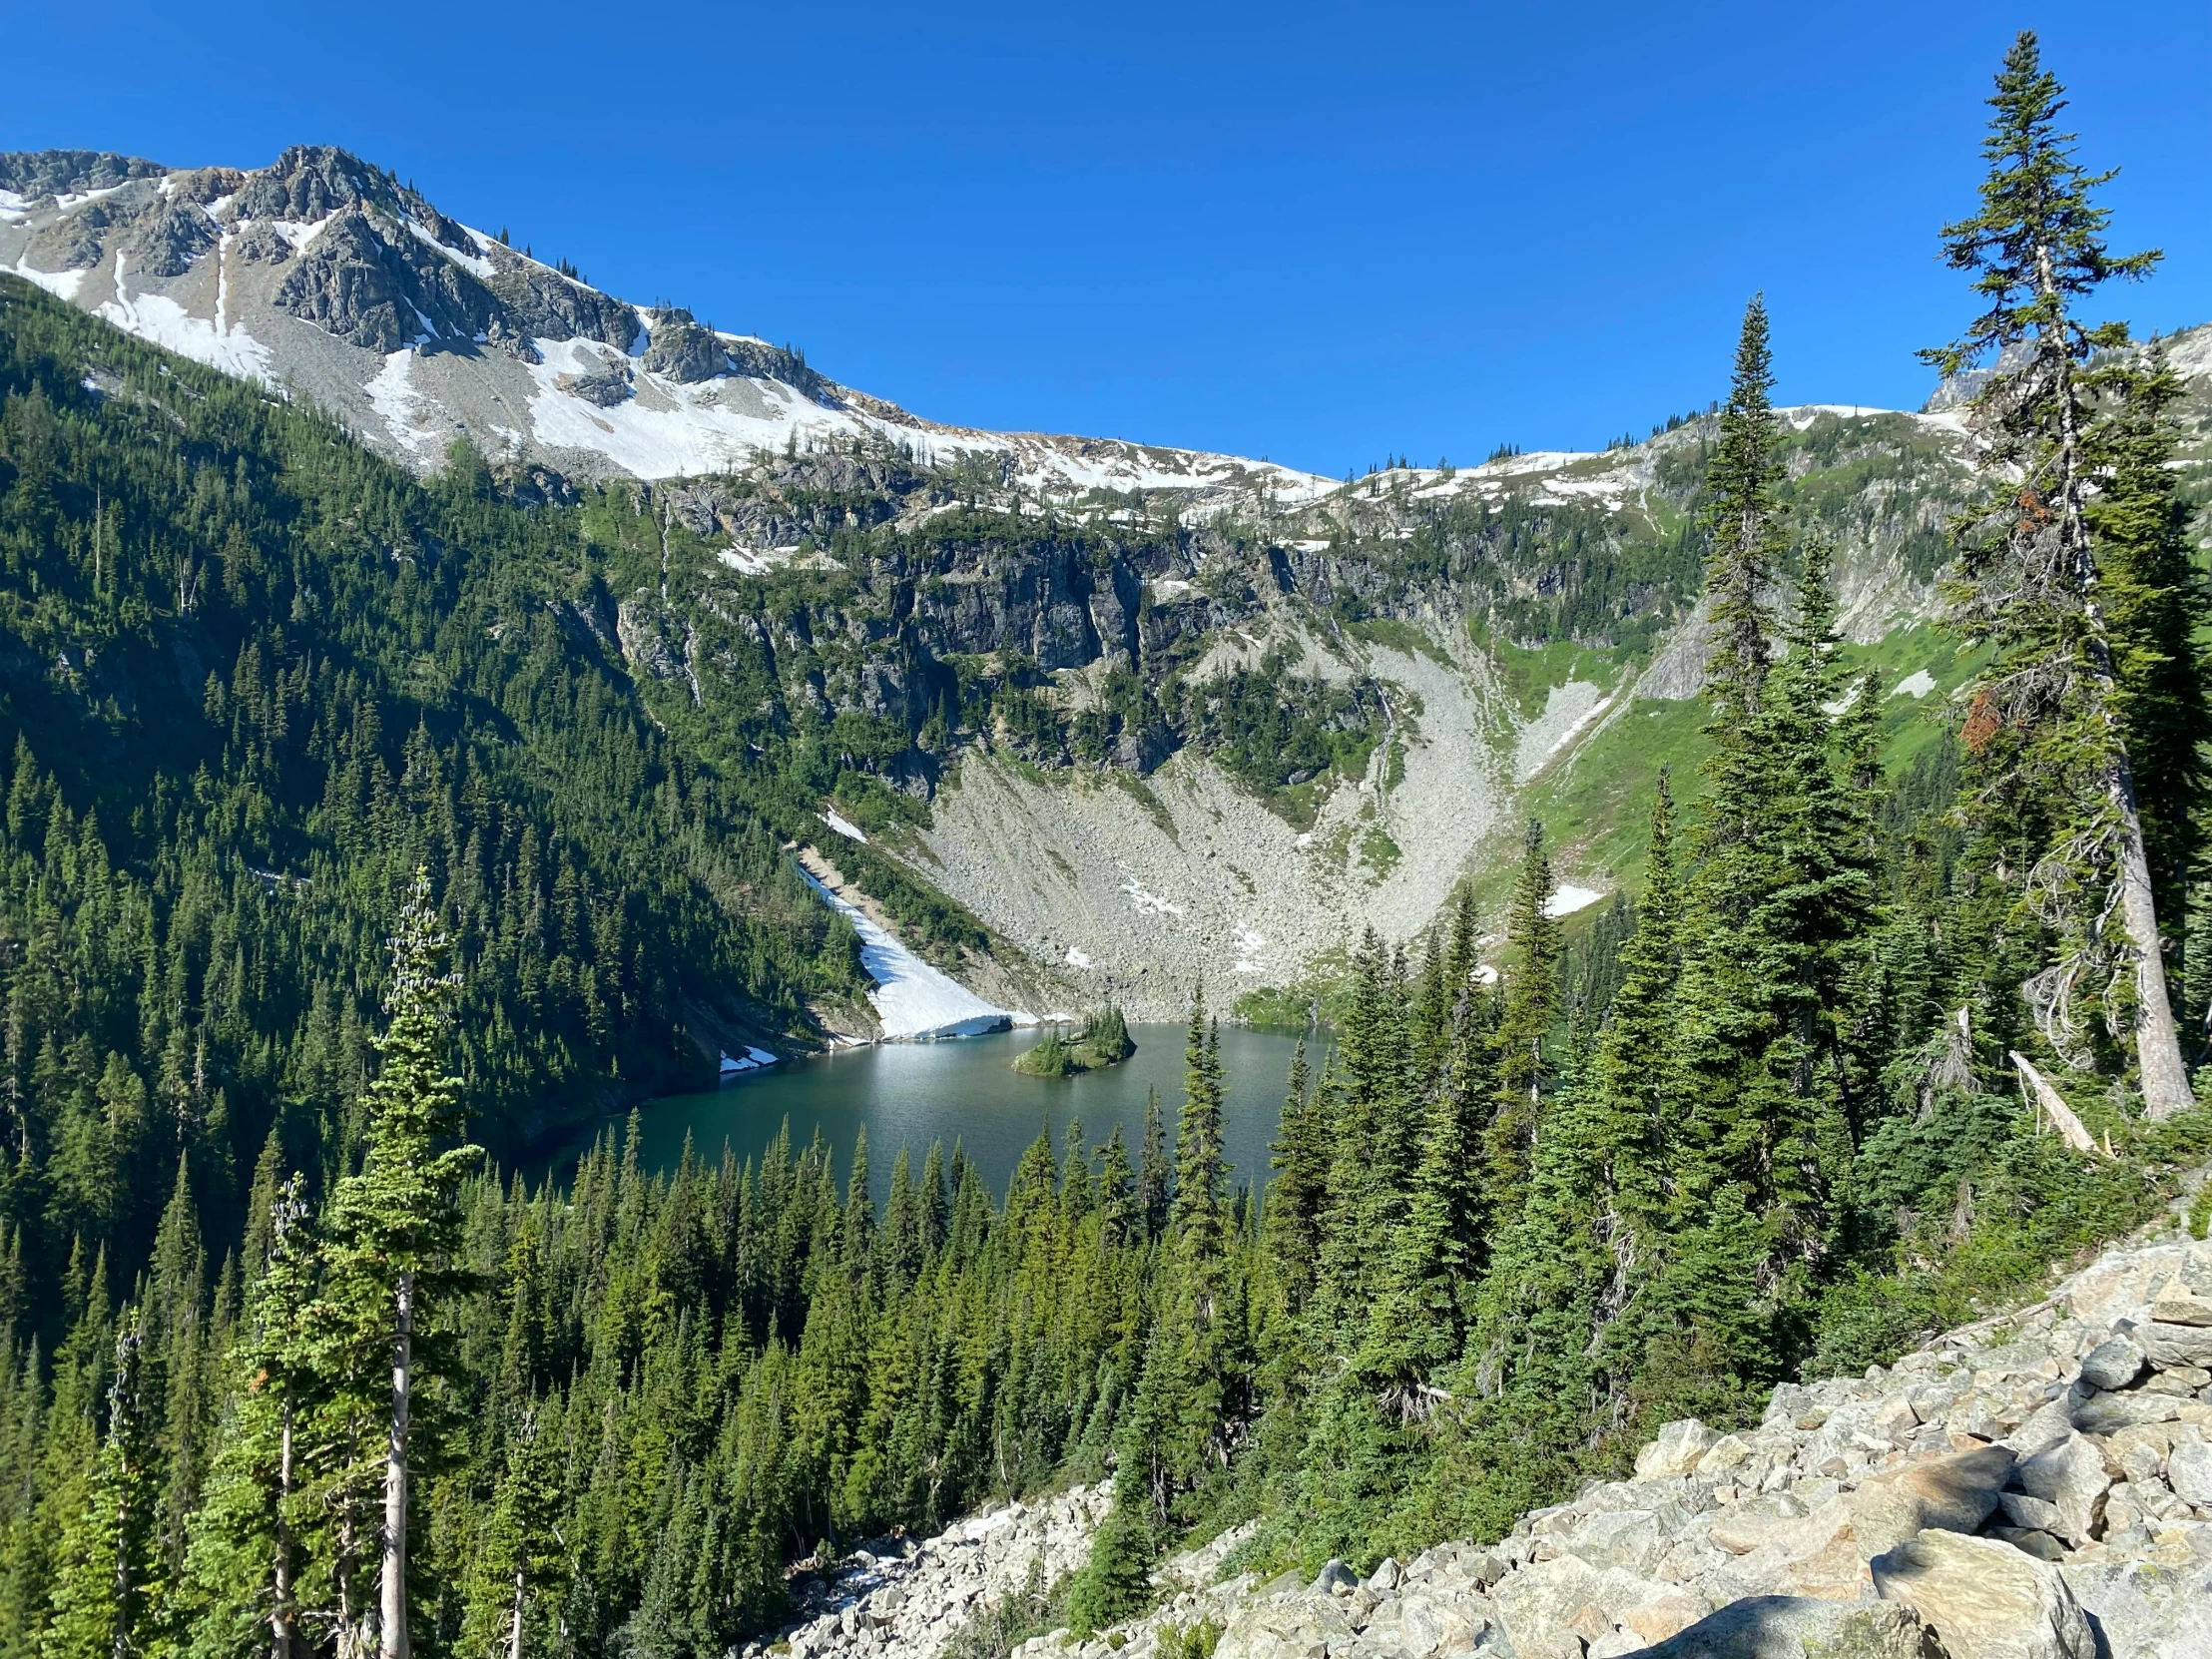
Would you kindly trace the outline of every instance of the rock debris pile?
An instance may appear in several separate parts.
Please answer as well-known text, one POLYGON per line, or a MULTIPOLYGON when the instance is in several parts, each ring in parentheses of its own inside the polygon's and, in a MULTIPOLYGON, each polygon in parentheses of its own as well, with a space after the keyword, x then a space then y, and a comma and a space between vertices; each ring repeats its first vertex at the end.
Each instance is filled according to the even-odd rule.
MULTIPOLYGON (((1151 1659, 1209 1621, 1223 1632, 1213 1659, 1605 1659, 1634 1654, 1673 1659, 2208 1659, 2212 1654, 2212 1243, 2172 1241, 2113 1250, 2029 1310, 1952 1333, 1865 1378, 1780 1386, 1758 1427, 1723 1435, 1694 1420, 1670 1424, 1640 1453, 1630 1479, 1593 1485, 1570 1503, 1528 1514, 1497 1544, 1445 1543, 1362 1577, 1334 1561, 1315 1579, 1242 1575, 1211 1583, 1239 1533, 1169 1564, 1163 1603, 1143 1619, 1080 1643, 1062 1631, 1024 1643, 1015 1659, 1151 1659)), ((1102 1486, 963 1524, 915 1553, 889 1605, 861 1598, 869 1616, 825 1615, 794 1634, 794 1659, 852 1653, 931 1659, 971 1609, 1020 1585, 1040 1550, 1051 1581, 1078 1565, 1107 1495, 1102 1486)))
MULTIPOLYGON (((1109 1484, 1072 1489, 1033 1504, 1014 1503, 965 1519, 926 1541, 881 1540, 844 1559, 837 1574, 802 1603, 802 1620, 778 1638, 793 1659, 877 1655, 890 1659, 932 1659, 977 1614, 1036 1583, 1049 1589, 1076 1571, 1087 1556, 1091 1536, 1112 1502, 1109 1484)), ((769 1644, 755 1643, 744 1650, 746 1659, 758 1659, 769 1644)))

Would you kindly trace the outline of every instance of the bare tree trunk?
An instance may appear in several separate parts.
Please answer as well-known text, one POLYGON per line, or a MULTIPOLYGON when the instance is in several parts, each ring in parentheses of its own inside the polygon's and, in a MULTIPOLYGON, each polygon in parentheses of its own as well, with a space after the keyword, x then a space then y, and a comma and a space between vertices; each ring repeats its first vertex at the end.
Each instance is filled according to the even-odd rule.
MULTIPOLYGON (((343 1497, 332 1578, 338 1595, 338 1610, 336 1652, 339 1659, 365 1659, 367 1644, 361 1620, 356 1616, 353 1605, 354 1576, 356 1565, 354 1512, 355 1499, 349 1490, 343 1497)), ((358 1444, 349 1425, 348 1450, 358 1444)))
POLYGON ((280 1444, 275 1538, 274 1588, 271 1621, 273 1659, 293 1659, 294 1631, 292 1541, 285 1509, 292 1490, 294 1466, 294 1425, 291 1399, 287 1396, 281 1403, 280 1444))
POLYGON ((2123 917, 2136 956, 2137 1000, 2135 1035, 2141 1086, 2148 1120, 2159 1123, 2192 1106, 2193 1099, 2179 1046, 2178 1028, 2169 996, 2146 852, 2124 748, 2112 768, 2108 786, 2123 825, 2119 874, 2123 917))
POLYGON ((2117 877, 2122 920, 2135 958, 2137 1001, 2135 1033, 2139 1075, 2147 1118, 2162 1122, 2193 1104, 2166 981, 2163 952, 2131 765, 2114 710, 2118 687, 2096 588, 2098 573, 2083 504, 2085 464, 2077 381, 2049 245, 2037 248, 2038 288, 2052 303, 2051 315, 2041 324, 2041 349, 2057 382, 2060 411, 2057 493, 2061 535, 2087 623, 2086 655, 2098 702, 2097 716, 2106 733, 2105 791, 2120 831, 2117 877))
POLYGON ((130 1607, 133 1590, 130 1553, 127 1542, 133 1519, 130 1510, 130 1492, 128 1484, 119 1482, 117 1513, 118 1542, 114 1578, 114 1605, 111 1642, 112 1659, 132 1659, 133 1633, 130 1607))
POLYGON ((508 1659, 523 1659, 524 1647, 524 1622, 526 1579, 524 1566, 518 1562, 514 1572, 510 1630, 508 1645, 508 1659))
POLYGON ((411 1377, 412 1269, 400 1270, 396 1293, 391 1405, 384 1490, 384 1515, 380 1596, 381 1659, 408 1659, 409 1650, 405 1578, 408 1487, 407 1464, 408 1413, 411 1377))

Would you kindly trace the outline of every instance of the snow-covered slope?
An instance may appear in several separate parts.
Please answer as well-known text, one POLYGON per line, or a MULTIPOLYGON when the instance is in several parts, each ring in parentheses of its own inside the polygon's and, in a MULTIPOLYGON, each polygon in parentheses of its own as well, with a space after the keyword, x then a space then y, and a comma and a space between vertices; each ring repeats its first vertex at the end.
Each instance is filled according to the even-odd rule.
MULTIPOLYGON (((861 962, 875 984, 869 993, 886 1040, 923 1040, 980 1034, 1005 1028, 1015 1020, 1007 1010, 994 1007, 909 950, 869 914, 823 882, 812 870, 802 869, 804 877, 825 902, 847 917, 860 939, 861 962)), ((1024 1023, 1033 1023, 1034 1016, 1025 1016, 1024 1023)))
POLYGON ((799 352, 701 325, 686 309, 637 307, 447 218, 413 190, 340 150, 297 146, 265 170, 167 169, 136 159, 62 151, 0 155, 0 266, 142 336, 217 367, 306 394, 370 442, 419 468, 434 467, 462 436, 491 459, 543 463, 577 476, 658 478, 738 471, 759 454, 846 446, 859 436, 889 441, 930 462, 980 461, 993 483, 1065 498, 1094 490, 1266 494, 1288 505, 1319 498, 1334 482, 1271 463, 1124 441, 978 430, 933 422, 818 374, 799 352))

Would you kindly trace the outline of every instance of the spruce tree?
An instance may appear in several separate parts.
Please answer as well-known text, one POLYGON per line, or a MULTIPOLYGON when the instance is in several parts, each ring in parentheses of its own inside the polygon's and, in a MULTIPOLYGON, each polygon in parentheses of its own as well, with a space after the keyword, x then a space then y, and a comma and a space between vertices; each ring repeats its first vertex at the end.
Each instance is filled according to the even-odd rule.
POLYGON ((115 1346, 113 1375, 108 1393, 106 1432, 91 1477, 88 1501, 59 1541, 51 1598, 52 1614, 40 1642, 42 1659, 130 1659, 149 1652, 159 1623, 166 1586, 161 1578, 156 1509, 159 1489, 151 1411, 143 1366, 144 1340, 136 1310, 125 1308, 115 1346))
POLYGON ((1708 731, 1719 740, 1745 733, 1760 707, 1772 649, 1772 589, 1785 548, 1777 499, 1783 476, 1771 399, 1773 380, 1768 316, 1761 295, 1749 301, 1741 324, 1730 394, 1719 415, 1719 440, 1709 466, 1700 524, 1708 545, 1706 586, 1711 634, 1705 685, 1714 713, 1708 731))
POLYGON ((1501 986, 1502 1002, 1495 1034, 1498 1103, 1486 1135, 1491 1182, 1497 1201, 1511 1207, 1517 1200, 1537 1133, 1549 1075, 1545 1051, 1557 1002, 1558 923, 1549 912, 1555 888, 1540 822, 1529 820, 1524 836, 1523 853, 1508 912, 1501 986))
POLYGON ((454 1189, 482 1152, 472 1145, 440 1146, 459 1131, 459 1083, 443 1069, 440 1053, 459 979, 440 966, 446 943, 432 906, 426 871, 418 869, 391 942, 391 981, 384 1003, 390 1021, 377 1045, 383 1062, 367 1096, 366 1148, 361 1170, 340 1180, 330 1202, 324 1290, 313 1323, 324 1331, 322 1366, 345 1377, 356 1396, 373 1397, 378 1375, 387 1381, 381 1424, 383 1504, 375 1627, 383 1659, 407 1659, 410 1642, 406 1568, 410 1515, 410 1477, 418 1361, 438 1365, 446 1360, 427 1315, 440 1297, 464 1289, 468 1280, 456 1261, 461 1225, 454 1189))
POLYGON ((1136 1197, 1137 1216, 1146 1239, 1158 1239, 1166 1232, 1171 1188, 1171 1169, 1167 1150, 1165 1130, 1157 1089, 1149 1085, 1139 1144, 1136 1197))
MULTIPOLYGON (((1195 990, 1186 1042, 1185 1102, 1178 1122, 1175 1156, 1175 1183, 1169 1226, 1178 1253, 1188 1264, 1214 1264, 1220 1261, 1227 1242, 1226 1192, 1227 1168, 1223 1143, 1223 1080, 1218 1051, 1218 1023, 1208 1022, 1202 990, 1195 990)), ((1209 1297, 1198 1306, 1198 1318, 1210 1323, 1216 1311, 1209 1297)))
POLYGON ((2026 869, 2012 876, 2024 905, 2052 936, 2045 964, 2021 985, 2039 1026, 2063 1055, 2085 1059, 2079 1002, 2112 986, 2107 1015, 2132 1035, 2145 1111, 2155 1122, 2186 1108, 2191 1101, 2168 986, 2152 871, 2125 719, 2126 702, 2088 502, 2097 456, 2085 369, 2092 355, 2125 343, 2124 323, 2084 324, 2074 310, 2108 281, 2147 276, 2159 255, 2112 256, 2103 239, 2110 215, 2093 198, 2111 175, 2086 173, 2056 122, 2066 103, 2029 30, 2008 51, 1994 86, 1978 212, 1943 229, 1943 251, 1950 268, 1969 274, 1986 307, 1955 340, 1923 355, 1950 377, 1994 359, 1972 401, 1985 466, 2004 478, 1987 507, 1962 524, 1955 575, 1948 588, 1951 625, 1969 642, 1992 650, 1965 726, 1969 814, 2026 812, 2040 821, 2026 869))
POLYGON ((1309 1071, 1305 1042, 1302 1036, 1294 1053, 1283 1114, 1271 1151, 1272 1179, 1263 1213, 1268 1259, 1273 1265, 1286 1312, 1295 1315, 1303 1310, 1312 1293, 1317 1265, 1320 1223, 1326 1199, 1329 1165, 1327 1126, 1322 1122, 1309 1071))
POLYGON ((2099 487, 2084 509, 2097 554, 2112 652, 2117 712, 2135 785, 2156 907, 2167 939, 2186 938, 2181 954, 2194 946, 2193 929, 2185 927, 2190 886, 2198 875, 2204 848, 2203 822, 2212 775, 2204 748, 2212 714, 2200 637, 2212 614, 2189 544, 2190 513, 2174 463, 2181 436, 2174 411, 2185 390, 2161 343, 2154 341, 2136 357, 2122 357, 2096 375, 2096 387, 2110 413, 2090 428, 2099 487))

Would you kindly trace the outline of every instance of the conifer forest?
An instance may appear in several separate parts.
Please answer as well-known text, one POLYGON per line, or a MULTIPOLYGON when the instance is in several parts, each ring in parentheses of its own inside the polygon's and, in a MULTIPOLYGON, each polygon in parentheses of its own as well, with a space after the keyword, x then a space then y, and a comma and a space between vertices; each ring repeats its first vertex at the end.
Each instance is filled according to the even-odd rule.
MULTIPOLYGON (((1269 1168, 1228 1166, 1218 997, 1190 1000, 1182 1086, 1133 1137, 1041 1133, 1001 1192, 957 1145, 692 1147, 672 1170, 643 1160, 636 1117, 548 1171, 548 1138, 701 1079, 701 1029, 805 1034, 811 1009, 865 1001, 862 943, 791 855, 825 800, 883 802, 952 726, 1092 758, 1175 714, 1136 679, 1070 726, 1022 678, 953 683, 912 726, 853 718, 710 728, 696 696, 646 701, 596 628, 608 546, 649 518, 621 483, 531 497, 466 449, 418 479, 309 406, 149 346, 10 276, 0 291, 0 1659, 717 1659, 780 1625, 805 1566, 869 1537, 927 1533, 992 1500, 1112 1477, 1115 1505, 1055 1618, 1090 1631, 1146 1605, 1149 1567, 1183 1540, 1258 1517, 1241 1559, 1270 1570, 1409 1555, 1443 1537, 1488 1536, 1624 1461, 1667 1420, 1752 1421, 1776 1382, 1882 1363, 2149 1214, 2212 1145, 2207 611, 2194 499, 2173 465, 2181 385, 2160 346, 2100 317, 2158 256, 2120 251, 2031 35, 1996 77, 1978 195, 1936 245, 1956 278, 1958 334, 1923 355, 1970 394, 1981 486, 1945 531, 1942 622, 1980 666, 1908 765, 1887 759, 1882 688, 1847 664, 1832 538, 1791 506, 1766 304, 1753 297, 1707 415, 1682 585, 1705 604, 1700 762, 1658 781, 1639 885, 1605 915, 1561 918, 1545 825, 1527 821, 1502 905, 1462 881, 1416 937, 1348 939, 1344 971, 1289 1074, 1269 1168)), ((1304 686, 1281 664, 1238 676, 1190 727, 1257 789, 1291 791, 1358 746, 1359 688, 1304 686)), ((931 958, 954 965, 993 941, 975 919, 857 839, 829 849, 931 958)), ((1112 1008, 1048 1066, 1111 1078, 1131 1039, 1112 1008)))

